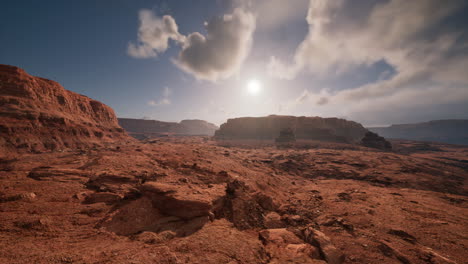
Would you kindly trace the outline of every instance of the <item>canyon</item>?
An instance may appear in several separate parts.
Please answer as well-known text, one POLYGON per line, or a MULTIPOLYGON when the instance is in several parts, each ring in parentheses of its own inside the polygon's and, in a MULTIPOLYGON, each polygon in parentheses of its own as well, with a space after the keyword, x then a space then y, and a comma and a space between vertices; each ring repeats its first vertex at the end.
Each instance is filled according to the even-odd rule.
POLYGON ((17 67, 1 65, 0 73, 0 263, 156 263, 251 264, 310 263, 314 264, 369 263, 442 264, 465 263, 468 241, 468 147, 441 143, 385 139, 354 122, 336 118, 278 116, 230 119, 215 132, 212 125, 199 120, 174 123, 146 120, 117 119, 111 108, 95 100, 66 90, 55 82, 31 76, 17 67), (292 144, 280 147, 274 141, 286 127, 291 130, 282 137, 287 141, 291 138, 298 139, 292 144), (213 130, 214 136, 183 135, 177 128, 182 125, 195 134, 213 130), (140 141, 131 137, 133 132, 142 137, 140 141))

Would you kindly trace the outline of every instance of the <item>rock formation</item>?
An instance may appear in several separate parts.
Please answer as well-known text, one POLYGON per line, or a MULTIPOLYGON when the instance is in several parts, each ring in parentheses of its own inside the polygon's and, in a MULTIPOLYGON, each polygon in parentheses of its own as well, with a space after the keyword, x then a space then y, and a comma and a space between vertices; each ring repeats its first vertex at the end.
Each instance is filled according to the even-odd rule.
POLYGON ((296 140, 295 134, 291 128, 286 128, 282 130, 281 130, 279 135, 275 140, 276 143, 286 143, 295 142, 296 140))
POLYGON ((179 134, 196 135, 204 135, 213 136, 215 132, 218 128, 218 126, 203 120, 198 120, 195 119, 191 120, 183 120, 179 123, 180 127, 179 134))
POLYGON ((132 136, 138 139, 144 139, 149 138, 153 136, 160 135, 166 133, 174 133, 177 129, 179 123, 171 122, 165 122, 154 120, 137 119, 129 118, 118 118, 118 122, 123 129, 132 136))
POLYGON ((386 140, 382 137, 375 133, 368 131, 365 135, 363 139, 361 140, 361 144, 366 147, 375 148, 383 150, 389 150, 393 149, 391 143, 386 140))
POLYGON ((0 149, 5 151, 18 149, 32 151, 52 150, 68 148, 77 148, 101 145, 106 142, 113 142, 131 139, 118 124, 116 116, 111 108, 100 102, 64 89, 61 85, 56 82, 38 77, 34 77, 28 74, 23 70, 14 66, 0 65, 0 134, 0 149))
POLYGON ((144 139, 162 135, 163 134, 195 135, 203 135, 212 136, 218 127, 213 124, 203 120, 183 120, 179 123, 173 122, 166 122, 154 120, 137 119, 129 118, 118 118, 119 124, 132 136, 138 139, 144 139))
POLYGON ((265 117, 247 117, 230 119, 225 123, 221 125, 220 129, 215 132, 216 139, 245 139, 268 140, 273 140, 279 136, 281 130, 289 128, 295 133, 297 139, 302 139, 349 143, 357 143, 362 139, 367 131, 363 126, 356 122, 335 118, 307 117, 283 116, 272 115, 265 117))

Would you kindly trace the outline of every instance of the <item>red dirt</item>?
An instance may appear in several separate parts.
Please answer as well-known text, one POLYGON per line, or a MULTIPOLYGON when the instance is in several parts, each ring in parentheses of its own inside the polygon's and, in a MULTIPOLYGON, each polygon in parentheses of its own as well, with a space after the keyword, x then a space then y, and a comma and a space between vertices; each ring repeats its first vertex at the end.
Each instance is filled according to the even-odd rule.
POLYGON ((0 163, 0 263, 328 263, 466 263, 468 235, 467 208, 467 148, 440 144, 426 150, 417 149, 415 142, 394 142, 396 152, 383 152, 351 145, 313 143, 310 149, 277 149, 267 144, 257 148, 247 148, 231 143, 225 147, 200 136, 116 144, 79 151, 49 152, 38 154, 18 154, 3 158, 0 163))

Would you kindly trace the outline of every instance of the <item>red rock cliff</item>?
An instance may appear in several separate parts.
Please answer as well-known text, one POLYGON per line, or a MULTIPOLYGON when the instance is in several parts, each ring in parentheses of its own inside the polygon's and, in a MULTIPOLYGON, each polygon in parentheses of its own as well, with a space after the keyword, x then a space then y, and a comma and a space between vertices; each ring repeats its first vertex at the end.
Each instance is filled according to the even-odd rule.
POLYGON ((61 85, 53 81, 29 75, 23 70, 17 67, 0 64, 0 150, 21 149, 36 151, 86 147, 101 145, 106 142, 113 142, 123 140, 129 140, 128 136, 118 124, 113 110, 108 106, 100 102, 64 89, 61 85))
POLYGON ((361 124, 355 122, 337 118, 306 117, 284 116, 271 115, 266 117, 246 117, 230 119, 225 123, 221 125, 220 129, 215 132, 215 137, 219 139, 247 139, 272 140, 278 137, 281 130, 288 128, 292 129, 297 139, 305 139, 327 141, 350 143, 357 143, 363 138, 367 131, 361 124))

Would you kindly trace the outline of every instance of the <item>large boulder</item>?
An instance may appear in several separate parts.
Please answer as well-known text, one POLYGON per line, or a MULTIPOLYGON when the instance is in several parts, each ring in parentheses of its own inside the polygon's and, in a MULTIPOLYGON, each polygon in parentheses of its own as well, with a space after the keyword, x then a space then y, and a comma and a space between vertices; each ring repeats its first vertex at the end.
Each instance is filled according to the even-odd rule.
POLYGON ((368 131, 365 135, 361 142, 362 145, 367 147, 379 149, 384 150, 391 150, 392 146, 390 142, 389 142, 384 138, 375 133, 368 131))
POLYGON ((1 135, 0 142, 0 149, 6 151, 19 149, 33 151, 52 150, 70 148, 90 147, 104 144, 106 142, 114 142, 130 139, 123 129, 119 126, 113 110, 108 106, 100 102, 79 94, 66 90, 56 82, 27 74, 24 70, 13 66, 5 65, 0 65, 0 131, 1 135))

